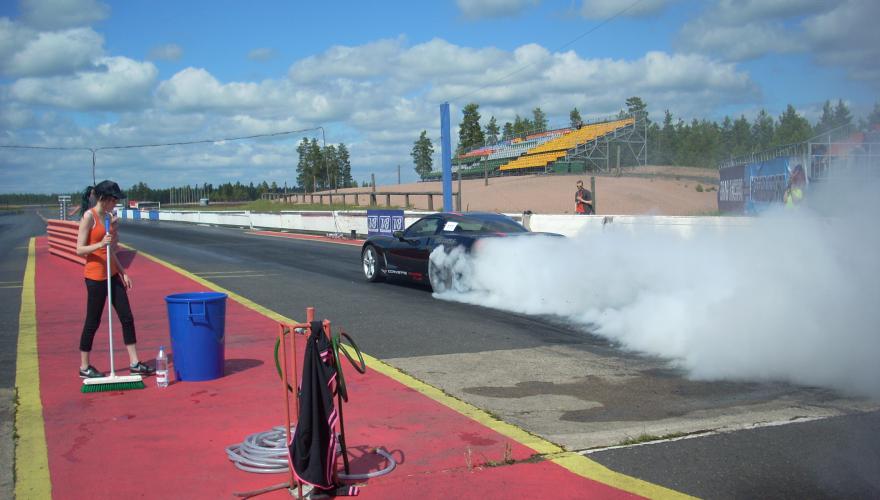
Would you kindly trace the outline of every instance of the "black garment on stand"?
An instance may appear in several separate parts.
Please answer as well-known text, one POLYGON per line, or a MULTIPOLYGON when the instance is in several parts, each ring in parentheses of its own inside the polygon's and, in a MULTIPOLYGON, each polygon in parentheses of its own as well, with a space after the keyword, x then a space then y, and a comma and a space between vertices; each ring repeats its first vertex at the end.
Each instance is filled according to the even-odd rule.
POLYGON ((289 446, 289 452, 296 478, 303 482, 324 490, 334 489, 333 472, 335 467, 337 439, 335 428, 338 418, 334 405, 336 371, 330 343, 323 331, 322 321, 312 321, 310 327, 311 333, 306 342, 299 398, 299 413, 293 438, 289 446))

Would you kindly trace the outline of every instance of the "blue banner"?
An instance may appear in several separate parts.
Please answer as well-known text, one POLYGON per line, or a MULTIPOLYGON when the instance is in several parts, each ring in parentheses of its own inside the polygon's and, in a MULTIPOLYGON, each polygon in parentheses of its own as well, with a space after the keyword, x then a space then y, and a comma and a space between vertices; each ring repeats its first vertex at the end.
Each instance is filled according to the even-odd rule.
POLYGON ((749 194, 746 204, 746 211, 750 213, 762 212, 775 204, 781 205, 788 182, 790 157, 779 157, 774 159, 748 165, 746 169, 746 184, 749 188, 749 194))
POLYGON ((367 224, 369 236, 378 235, 386 235, 390 236, 395 231, 401 231, 405 229, 404 214, 404 210, 367 210, 367 224))

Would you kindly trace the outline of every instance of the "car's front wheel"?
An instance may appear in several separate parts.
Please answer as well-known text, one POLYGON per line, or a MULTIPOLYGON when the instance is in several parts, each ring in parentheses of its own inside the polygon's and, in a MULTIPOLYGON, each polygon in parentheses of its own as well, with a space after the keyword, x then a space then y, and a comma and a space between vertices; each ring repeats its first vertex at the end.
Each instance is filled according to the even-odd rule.
POLYGON ((365 248, 362 253, 362 262, 364 274, 367 281, 374 282, 380 281, 383 279, 382 272, 382 267, 378 251, 374 246, 370 245, 365 248))

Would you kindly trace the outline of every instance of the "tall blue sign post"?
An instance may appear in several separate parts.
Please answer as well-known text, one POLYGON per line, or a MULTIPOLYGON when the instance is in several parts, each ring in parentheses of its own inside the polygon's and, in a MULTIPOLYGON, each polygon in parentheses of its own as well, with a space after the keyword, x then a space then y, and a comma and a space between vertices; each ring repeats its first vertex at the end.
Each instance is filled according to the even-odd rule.
POLYGON ((440 105, 441 131, 441 151, 442 173, 443 197, 443 209, 446 213, 452 211, 452 185, 451 162, 450 114, 449 113, 449 103, 445 102, 440 105))

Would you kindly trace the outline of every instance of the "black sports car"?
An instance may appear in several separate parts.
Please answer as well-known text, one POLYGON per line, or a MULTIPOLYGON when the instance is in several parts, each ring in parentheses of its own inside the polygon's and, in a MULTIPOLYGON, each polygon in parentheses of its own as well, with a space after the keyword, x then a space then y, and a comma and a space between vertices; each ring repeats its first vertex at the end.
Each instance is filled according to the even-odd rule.
POLYGON ((469 252, 478 240, 489 237, 530 235, 541 234, 560 236, 552 233, 533 233, 514 220, 501 214, 491 213, 470 212, 466 213, 435 213, 419 219, 404 231, 395 231, 392 236, 380 235, 369 237, 362 246, 361 256, 365 278, 372 282, 390 278, 397 278, 431 285, 434 290, 440 292, 450 288, 451 277, 448 270, 438 268, 429 257, 434 249, 442 245, 447 253, 460 246, 469 252))

